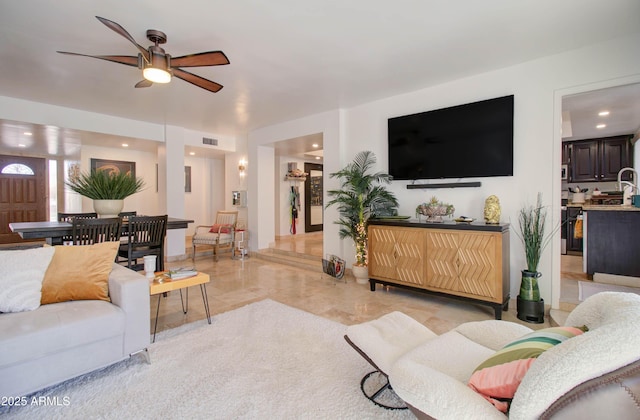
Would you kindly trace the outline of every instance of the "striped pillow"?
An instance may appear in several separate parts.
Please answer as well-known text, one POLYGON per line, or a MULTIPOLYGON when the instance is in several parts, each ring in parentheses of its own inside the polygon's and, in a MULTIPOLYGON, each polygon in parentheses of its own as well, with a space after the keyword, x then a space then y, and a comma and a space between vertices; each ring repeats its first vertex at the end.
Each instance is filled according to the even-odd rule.
POLYGON ((568 339, 581 334, 585 331, 586 327, 579 328, 573 327, 553 327, 535 331, 507 344, 500 350, 477 367, 471 377, 468 384, 472 389, 479 393, 500 410, 506 413, 508 409, 508 404, 513 397, 520 383, 531 365, 540 354, 554 346, 563 342, 568 339))

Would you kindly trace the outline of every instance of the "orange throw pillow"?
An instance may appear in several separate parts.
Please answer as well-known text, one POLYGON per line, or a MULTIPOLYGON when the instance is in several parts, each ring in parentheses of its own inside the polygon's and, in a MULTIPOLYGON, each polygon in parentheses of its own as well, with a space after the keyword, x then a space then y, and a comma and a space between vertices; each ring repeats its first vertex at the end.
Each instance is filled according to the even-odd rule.
POLYGON ((55 246, 55 252, 45 274, 42 286, 41 304, 46 304, 76 300, 101 300, 110 301, 108 293, 108 281, 120 242, 112 241, 92 245, 74 246, 55 246))

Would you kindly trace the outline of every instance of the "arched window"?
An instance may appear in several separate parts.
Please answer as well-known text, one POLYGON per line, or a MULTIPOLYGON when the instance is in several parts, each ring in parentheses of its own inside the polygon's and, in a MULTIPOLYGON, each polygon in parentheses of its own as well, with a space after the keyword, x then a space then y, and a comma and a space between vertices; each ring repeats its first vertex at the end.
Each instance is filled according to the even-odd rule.
POLYGON ((2 174, 25 175, 35 175, 33 170, 29 167, 23 164, 17 163, 7 164, 2 170, 1 172, 2 174))

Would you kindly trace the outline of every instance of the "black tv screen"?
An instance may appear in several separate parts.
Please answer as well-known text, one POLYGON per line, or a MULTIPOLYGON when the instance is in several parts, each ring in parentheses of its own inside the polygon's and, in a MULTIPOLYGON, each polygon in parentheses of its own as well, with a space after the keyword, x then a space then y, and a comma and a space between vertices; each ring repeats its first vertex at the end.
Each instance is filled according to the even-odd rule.
POLYGON ((391 118, 388 121, 388 153, 389 173, 396 180, 456 178, 504 176, 513 176, 513 129, 514 95, 502 97, 410 115, 391 118))

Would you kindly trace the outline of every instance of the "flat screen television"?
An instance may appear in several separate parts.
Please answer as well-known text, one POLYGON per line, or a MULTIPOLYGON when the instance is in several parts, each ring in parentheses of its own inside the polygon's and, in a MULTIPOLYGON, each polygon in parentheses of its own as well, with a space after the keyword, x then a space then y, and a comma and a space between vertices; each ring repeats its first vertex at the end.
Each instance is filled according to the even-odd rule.
POLYGON ((404 116, 395 117, 388 120, 388 173, 396 180, 403 180, 513 176, 513 131, 514 95, 492 99, 404 116))

